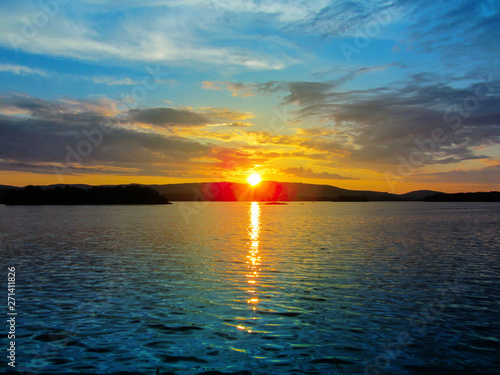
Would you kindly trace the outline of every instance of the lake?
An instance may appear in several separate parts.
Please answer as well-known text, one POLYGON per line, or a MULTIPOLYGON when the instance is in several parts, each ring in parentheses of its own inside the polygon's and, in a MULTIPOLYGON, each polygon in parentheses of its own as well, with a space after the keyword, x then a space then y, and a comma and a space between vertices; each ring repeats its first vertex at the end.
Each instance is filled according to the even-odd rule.
MULTIPOLYGON (((0 252, 4 266, 3 298, 6 302, 7 267, 16 267, 16 370, 44 374, 111 374, 115 373, 162 374, 174 369, 177 375, 230 373, 248 374, 497 374, 500 366, 500 203, 477 203, 372 202, 368 203, 294 202, 287 205, 269 205, 254 203, 176 202, 172 205, 138 206, 0 206, 0 252)), ((8 369, 5 354, 1 369, 8 369)))

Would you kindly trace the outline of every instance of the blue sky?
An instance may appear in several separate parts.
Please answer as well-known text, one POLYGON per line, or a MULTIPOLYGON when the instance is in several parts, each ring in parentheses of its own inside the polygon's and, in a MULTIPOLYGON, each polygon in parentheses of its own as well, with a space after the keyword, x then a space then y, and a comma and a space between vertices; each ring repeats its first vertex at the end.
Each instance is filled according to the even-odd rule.
POLYGON ((447 191, 498 189, 500 181, 500 68, 500 3, 496 1, 249 1, 211 0, 87 1, 45 0, 0 3, 0 183, 16 185, 51 183, 158 183, 225 180, 243 181, 250 172, 262 173, 264 179, 329 184, 343 187, 401 192, 430 188, 447 191), (103 122, 113 130, 91 140, 84 134, 96 134, 103 122))

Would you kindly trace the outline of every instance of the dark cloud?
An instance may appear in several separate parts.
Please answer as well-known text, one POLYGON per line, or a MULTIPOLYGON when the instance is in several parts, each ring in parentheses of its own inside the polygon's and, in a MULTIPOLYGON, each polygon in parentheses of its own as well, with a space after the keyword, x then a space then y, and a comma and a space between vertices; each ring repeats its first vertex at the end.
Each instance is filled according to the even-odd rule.
POLYGON ((273 81, 254 83, 228 82, 203 82, 203 89, 221 90, 224 88, 234 93, 233 95, 247 96, 254 95, 258 93, 264 95, 284 93, 289 92, 283 99, 283 104, 296 103, 303 106, 313 102, 317 104, 322 99, 326 101, 332 89, 350 81, 362 74, 381 70, 385 70, 392 67, 407 68, 404 64, 394 62, 389 64, 378 66, 367 66, 350 69, 340 68, 335 68, 325 72, 320 72, 312 75, 316 77, 334 74, 340 75, 336 78, 321 82, 293 81, 273 81))
POLYGON ((464 170, 455 170, 447 172, 428 173, 416 174, 410 178, 421 181, 443 182, 447 183, 468 184, 472 183, 483 184, 498 184, 500 189, 500 164, 498 165, 485 167, 480 169, 464 170))
POLYGON ((282 169, 283 172, 294 176, 303 178, 320 179, 348 180, 357 180, 357 178, 346 177, 338 174, 334 174, 326 172, 319 173, 313 172, 311 168, 295 167, 290 168, 282 169))
MULTIPOLYGON (((157 164, 157 174, 164 164, 177 164, 184 165, 194 158, 204 156, 212 147, 188 139, 172 135, 168 136, 126 128, 123 120, 105 116, 98 111, 89 109, 79 112, 75 109, 81 109, 79 102, 74 105, 47 102, 36 98, 10 96, 0 98, 0 108, 27 110, 31 111, 31 116, 0 115, 0 159, 4 160, 3 168, 11 170, 24 170, 34 172, 46 170, 53 163, 68 165, 78 164, 82 167, 88 167, 91 173, 93 167, 99 166, 99 171, 111 173, 122 168, 135 168, 139 174, 141 170, 149 170, 152 174, 151 166, 157 164)), ((67 171, 72 172, 77 170, 73 168, 67 171)))
MULTIPOLYGON (((424 163, 441 163, 451 157, 458 161, 482 157, 487 157, 476 154, 475 148, 493 142, 500 143, 500 96, 497 92, 481 98, 477 97, 476 85, 460 89, 442 84, 432 84, 422 85, 411 83, 403 87, 375 96, 358 94, 347 103, 336 104, 334 100, 330 101, 334 108, 330 110, 330 118, 336 123, 348 126, 344 131, 352 135, 356 150, 352 152, 351 157, 364 162, 379 162, 386 163, 397 162, 398 156, 407 154, 423 142, 432 141, 433 145, 428 145, 430 151, 424 163), (434 140, 433 133, 440 128, 443 135, 439 140, 434 140)), ((310 108, 306 111, 306 115, 312 113, 310 108)), ((482 94, 488 91, 483 87, 482 94)))
POLYGON ((342 162, 363 165, 377 171, 399 167, 402 159, 406 160, 415 152, 425 152, 417 167, 429 164, 452 164, 467 160, 482 159, 491 157, 477 150, 487 145, 500 143, 500 81, 495 81, 491 75, 480 79, 470 74, 458 76, 433 74, 423 72, 411 75, 404 80, 385 87, 347 91, 339 88, 345 83, 361 74, 393 67, 406 68, 402 63, 393 63, 385 65, 353 69, 335 79, 321 82, 306 81, 290 82, 271 81, 246 85, 261 94, 282 94, 282 105, 292 104, 297 105, 295 126, 306 126, 295 135, 280 135, 262 131, 246 132, 255 141, 260 144, 295 145, 331 155, 343 155, 342 162), (330 129, 311 128, 309 123, 327 124, 330 129), (435 134, 439 134, 439 140, 435 139, 435 134))
MULTIPOLYGON (((132 162, 151 162, 163 160, 166 156, 175 157, 189 154, 194 155, 207 150, 207 146, 184 138, 172 136, 167 137, 159 134, 139 132, 123 128, 114 128, 110 134, 100 132, 99 122, 90 122, 84 125, 80 123, 66 123, 62 124, 46 120, 10 118, 6 116, 0 116, 0 158, 18 160, 48 162, 64 162, 68 152, 67 147, 77 150, 79 146, 85 149, 82 143, 89 144, 89 138, 84 134, 88 134, 97 142, 101 139, 101 135, 95 135, 97 131, 102 135, 102 142, 98 145, 92 147, 92 152, 84 158, 86 163, 103 161, 132 162)), ((105 122, 107 118, 101 117, 101 122, 105 122)))
MULTIPOLYGON (((408 81, 395 84, 387 87, 344 92, 338 89, 336 82, 289 82, 283 98, 283 104, 296 103, 299 107, 295 114, 302 123, 317 121, 328 123, 333 131, 329 133, 320 133, 315 137, 307 132, 302 141, 294 139, 295 144, 322 151, 338 153, 344 150, 350 154, 343 160, 350 162, 364 163, 376 169, 376 164, 387 165, 398 165, 401 157, 407 157, 412 150, 418 150, 420 144, 425 143, 428 150, 422 164, 444 164, 489 157, 479 153, 476 149, 487 144, 500 143, 500 82, 486 80, 461 88, 440 81, 438 76, 421 74, 410 77, 408 81), (434 140, 433 135, 437 128, 443 134, 438 141, 434 140), (433 141, 432 148, 427 142, 433 141)), ((268 136, 264 138, 278 141, 276 137, 268 136)))
POLYGON ((129 111, 131 118, 135 121, 160 126, 170 125, 185 126, 205 126, 210 122, 208 118, 203 115, 188 110, 180 109, 158 107, 157 108, 139 109, 133 109, 129 111))
MULTIPOLYGON (((121 175, 134 175, 141 174, 139 169, 131 168, 126 168, 103 166, 96 166, 90 167, 71 165, 67 165, 65 168, 65 174, 70 175, 100 174, 118 173, 121 175)), ((54 165, 45 163, 35 163, 37 162, 30 163, 8 162, 0 161, 0 170, 9 171, 19 171, 42 174, 51 174, 55 172, 54 165)))
POLYGON ((32 114, 34 117, 43 118, 59 111, 64 111, 68 108, 64 104, 60 103, 56 103, 50 102, 45 100, 24 95, 17 95, 8 95, 0 96, 0 109, 10 108, 14 108, 26 111, 32 114))

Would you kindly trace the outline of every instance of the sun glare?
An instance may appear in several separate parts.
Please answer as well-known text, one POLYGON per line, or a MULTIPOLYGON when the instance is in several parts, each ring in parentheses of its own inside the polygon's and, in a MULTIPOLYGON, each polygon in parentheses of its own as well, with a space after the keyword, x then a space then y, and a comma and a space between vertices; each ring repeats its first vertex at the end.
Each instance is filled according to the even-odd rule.
POLYGON ((254 174, 256 173, 252 174, 247 177, 247 181, 250 185, 254 186, 261 182, 261 176, 258 174, 254 174))

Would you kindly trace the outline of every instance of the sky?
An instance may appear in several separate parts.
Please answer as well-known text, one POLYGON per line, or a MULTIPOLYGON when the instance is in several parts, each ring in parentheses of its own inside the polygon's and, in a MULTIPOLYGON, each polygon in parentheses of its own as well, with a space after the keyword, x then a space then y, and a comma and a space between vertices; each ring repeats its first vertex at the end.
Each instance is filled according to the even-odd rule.
POLYGON ((425 188, 447 192, 500 190, 500 1, 455 0, 451 1, 237 0, 80 0, 0 1, 0 184, 20 186, 62 183, 107 184, 137 183, 150 184, 222 181, 244 182, 250 173, 260 173, 265 180, 333 185, 347 189, 374 190, 402 193, 425 188))

